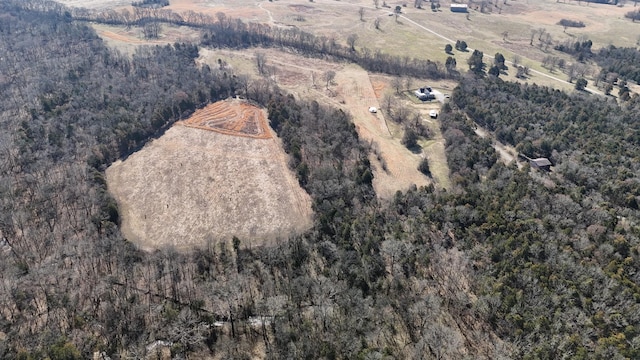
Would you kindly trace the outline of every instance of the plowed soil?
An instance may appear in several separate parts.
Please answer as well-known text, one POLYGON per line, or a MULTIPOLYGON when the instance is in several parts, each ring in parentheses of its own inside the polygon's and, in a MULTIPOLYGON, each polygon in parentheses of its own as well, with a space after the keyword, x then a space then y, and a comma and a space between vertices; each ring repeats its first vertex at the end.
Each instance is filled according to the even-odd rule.
POLYGON ((190 127, 218 132, 223 134, 248 137, 260 139, 268 139, 272 137, 268 125, 265 111, 257 107, 251 105, 239 100, 226 100, 217 102, 197 111, 188 119, 181 123, 184 125, 190 127))

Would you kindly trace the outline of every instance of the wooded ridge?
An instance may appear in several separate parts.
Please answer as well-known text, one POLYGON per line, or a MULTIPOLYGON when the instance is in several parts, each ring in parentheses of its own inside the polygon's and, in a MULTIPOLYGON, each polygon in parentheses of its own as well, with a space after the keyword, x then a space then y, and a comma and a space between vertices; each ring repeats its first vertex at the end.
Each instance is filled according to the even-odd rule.
MULTIPOLYGON (((0 359, 84 359, 102 352, 112 358, 144 358, 155 341, 167 341, 174 357, 378 359, 405 358, 472 359, 640 358, 639 214, 640 98, 632 98, 620 105, 604 98, 562 92, 536 85, 509 83, 494 77, 465 76, 439 115, 453 184, 452 189, 413 188, 384 203, 374 196, 368 144, 360 140, 348 113, 315 102, 298 100, 264 79, 253 80, 229 70, 195 65, 199 47, 191 43, 139 48, 131 58, 106 47, 93 30, 62 6, 48 2, 8 0, 0 3, 0 198, 0 339, 0 359), (168 248, 149 253, 137 250, 119 232, 119 209, 106 190, 103 170, 116 159, 125 158, 174 123, 206 104, 238 94, 268 109, 270 124, 280 137, 301 185, 312 197, 316 216, 312 230, 268 247, 246 247, 247 239, 234 239, 229 245, 212 235, 211 245, 185 253, 168 248), (474 131, 479 124, 529 157, 548 157, 554 165, 548 173, 501 163, 489 139, 481 139, 474 131)), ((224 21, 202 41, 209 45, 248 47, 236 31, 252 25, 224 21)), ((341 59, 362 63, 361 52, 341 59)), ((316 56, 322 47, 308 50, 316 56)), ((350 51, 336 46, 337 54, 350 51)))

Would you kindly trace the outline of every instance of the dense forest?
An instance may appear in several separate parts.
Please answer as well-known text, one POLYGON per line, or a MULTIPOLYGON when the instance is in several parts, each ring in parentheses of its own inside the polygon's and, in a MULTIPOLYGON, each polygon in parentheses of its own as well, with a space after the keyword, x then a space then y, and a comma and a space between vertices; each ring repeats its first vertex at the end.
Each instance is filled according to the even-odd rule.
POLYGON ((196 46, 180 44, 141 48, 130 58, 108 49, 88 26, 74 21, 56 8, 26 9, 34 3, 9 1, 1 4, 0 30, 3 55, 2 142, 0 224, 3 251, 0 332, 0 358, 86 358, 99 351, 113 357, 143 357, 154 340, 167 341, 175 357, 208 353, 227 358, 251 358, 257 352, 270 358, 301 357, 352 358, 370 353, 423 353, 428 346, 434 354, 461 351, 462 347, 442 341, 453 329, 440 323, 433 327, 426 319, 441 315, 442 298, 425 292, 426 284, 411 291, 392 289, 409 288, 407 280, 400 282, 389 274, 426 272, 428 249, 410 250, 415 263, 404 265, 403 252, 411 247, 394 239, 385 244, 385 219, 375 213, 378 205, 372 189, 367 145, 360 142, 347 113, 293 99, 262 80, 247 83, 246 77, 206 67, 195 68, 196 46), (245 249, 240 238, 232 246, 224 242, 188 253, 178 253, 170 249, 145 254, 123 239, 118 229, 119 211, 105 189, 103 169, 115 159, 125 157, 195 108, 239 92, 269 109, 270 121, 282 139, 302 184, 313 196, 318 225, 305 236, 282 240, 280 245, 269 248, 245 249), (434 312, 408 306, 427 296, 434 312), (384 252, 391 261, 390 271, 385 270, 384 252), (439 340, 438 344, 422 339, 429 336, 439 340), (255 319, 262 319, 260 327, 254 327, 255 319))
POLYGON ((604 48, 599 51, 596 60, 606 73, 612 73, 619 74, 622 79, 630 80, 640 84, 640 51, 635 48, 619 48, 611 45, 608 47, 604 48))
MULTIPOLYGON (((266 80, 254 80, 219 68, 196 67, 197 46, 188 44, 142 47, 130 58, 106 47, 92 29, 50 2, 6 1, 0 3, 0 127, 0 252, 0 359, 85 359, 99 352, 113 359, 151 356, 157 340, 169 347, 173 357, 377 359, 409 358, 446 359, 619 359, 640 357, 640 257, 639 98, 631 98, 622 105, 603 98, 473 76, 464 79, 440 115, 452 181, 452 189, 415 188, 399 193, 389 202, 378 201, 373 191, 368 144, 360 140, 347 113, 288 95, 266 80), (118 207, 105 190, 104 169, 114 160, 126 157, 198 107, 238 93, 267 108, 271 125, 281 138, 300 183, 312 197, 316 225, 304 235, 282 240, 272 247, 246 247, 247 239, 214 242, 188 253, 167 249, 144 253, 121 237, 118 207), (529 157, 546 156, 555 164, 550 174, 502 164, 488 139, 480 139, 473 130, 479 124, 529 157)), ((216 42, 229 41, 216 32, 216 42)))
POLYGON ((464 186, 464 192, 446 201, 453 208, 451 226, 479 270, 478 293, 501 298, 501 303, 495 310, 492 321, 502 334, 519 343, 522 358, 557 358, 571 353, 576 358, 638 358, 637 339, 640 291, 637 264, 639 260, 638 201, 640 197, 638 170, 638 111, 640 104, 636 99, 623 108, 608 100, 580 95, 571 95, 534 85, 513 84, 494 79, 470 80, 461 83, 453 95, 455 108, 495 132, 499 139, 518 148, 524 155, 549 157, 555 165, 552 172, 532 176, 523 171, 497 163, 492 156, 478 157, 469 152, 459 153, 461 143, 477 143, 476 153, 491 153, 485 140, 472 141, 474 124, 455 112, 446 114, 443 123, 450 162, 461 159, 452 177, 464 186))

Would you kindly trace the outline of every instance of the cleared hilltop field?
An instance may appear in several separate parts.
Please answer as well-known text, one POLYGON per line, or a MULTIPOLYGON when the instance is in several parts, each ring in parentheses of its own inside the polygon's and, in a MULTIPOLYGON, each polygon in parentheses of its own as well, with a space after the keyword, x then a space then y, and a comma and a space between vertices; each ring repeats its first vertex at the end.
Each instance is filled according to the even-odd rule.
POLYGON ((106 172, 109 189, 118 202, 123 218, 122 231, 129 240, 148 250, 170 246, 181 249, 197 246, 201 247, 236 236, 241 239, 243 246, 259 245, 303 231, 311 226, 311 201, 287 166, 287 158, 277 138, 272 137, 262 110, 236 100, 212 104, 186 121, 175 125, 162 136, 125 160, 114 163, 106 172))

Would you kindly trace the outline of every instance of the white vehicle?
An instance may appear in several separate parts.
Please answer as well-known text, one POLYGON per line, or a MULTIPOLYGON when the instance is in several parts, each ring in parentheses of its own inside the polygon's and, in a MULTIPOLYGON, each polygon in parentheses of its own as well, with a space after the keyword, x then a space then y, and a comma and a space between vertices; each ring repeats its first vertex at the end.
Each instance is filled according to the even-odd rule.
POLYGON ((377 108, 375 107, 370 107, 369 110, 370 113, 377 113, 377 108))

